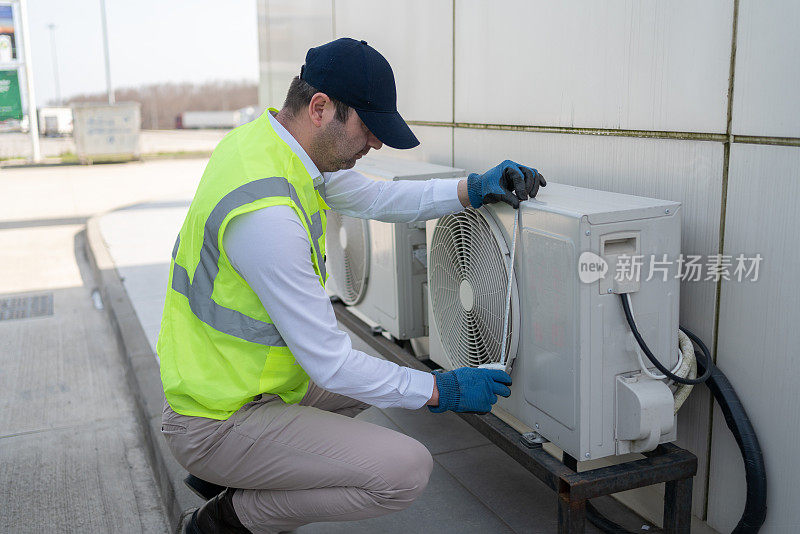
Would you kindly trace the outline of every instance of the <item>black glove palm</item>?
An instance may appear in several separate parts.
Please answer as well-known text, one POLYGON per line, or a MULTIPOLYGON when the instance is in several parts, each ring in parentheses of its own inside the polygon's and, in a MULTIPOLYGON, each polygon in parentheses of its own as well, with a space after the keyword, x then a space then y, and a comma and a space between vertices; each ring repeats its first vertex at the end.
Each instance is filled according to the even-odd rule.
POLYGON ((538 192, 539 188, 547 185, 544 178, 537 170, 514 162, 510 160, 506 160, 483 174, 474 173, 469 175, 467 184, 470 203, 474 208, 478 208, 484 204, 502 201, 510 205, 515 209, 519 207, 520 202, 529 198, 534 198, 538 192))

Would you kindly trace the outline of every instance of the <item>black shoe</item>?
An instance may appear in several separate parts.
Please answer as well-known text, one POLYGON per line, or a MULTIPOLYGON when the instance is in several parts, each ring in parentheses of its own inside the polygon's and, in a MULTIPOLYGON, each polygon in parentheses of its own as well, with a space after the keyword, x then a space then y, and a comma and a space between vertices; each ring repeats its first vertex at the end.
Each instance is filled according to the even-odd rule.
POLYGON ((183 481, 186 486, 194 493, 203 500, 208 501, 226 489, 225 487, 205 481, 191 474, 188 474, 183 481))
POLYGON ((209 500, 192 514, 185 526, 184 534, 252 534, 249 530, 243 526, 236 514, 232 504, 233 489, 226 488, 223 492, 209 500))

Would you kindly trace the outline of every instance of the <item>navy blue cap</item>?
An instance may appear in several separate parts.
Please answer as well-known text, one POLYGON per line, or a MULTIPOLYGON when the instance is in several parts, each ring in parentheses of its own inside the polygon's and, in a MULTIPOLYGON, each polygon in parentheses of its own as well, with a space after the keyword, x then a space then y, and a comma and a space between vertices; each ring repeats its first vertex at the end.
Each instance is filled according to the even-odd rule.
POLYGON ((321 92, 353 108, 370 131, 383 143, 393 148, 406 149, 415 147, 420 143, 414 134, 397 111, 395 81, 391 67, 386 59, 363 40, 359 41, 348 38, 342 38, 311 49, 307 52, 305 63, 301 69, 300 78, 321 92))

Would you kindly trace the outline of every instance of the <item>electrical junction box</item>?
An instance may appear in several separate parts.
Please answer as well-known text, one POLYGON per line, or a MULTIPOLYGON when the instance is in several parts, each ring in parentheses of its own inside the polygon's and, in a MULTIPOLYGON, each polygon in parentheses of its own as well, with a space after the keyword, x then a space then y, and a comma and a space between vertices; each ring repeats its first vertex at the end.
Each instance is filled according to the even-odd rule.
POLYGON ((503 341, 513 362, 511 398, 500 398, 498 405, 578 460, 593 459, 630 452, 641 452, 677 438, 672 393, 666 383, 642 375, 634 341, 624 315, 619 294, 629 292, 637 326, 648 345, 665 366, 672 368, 678 363, 679 280, 676 260, 680 253, 681 205, 673 202, 550 183, 534 199, 521 203, 516 245, 508 335, 503 339, 503 325, 515 210, 500 202, 427 222, 430 349, 430 358, 445 369, 499 362, 503 341))
MULTIPOLYGON (((427 255, 425 237, 425 221, 409 223, 391 223, 354 218, 331 210, 328 214, 326 266, 330 276, 326 284, 328 293, 339 297, 348 306, 350 311, 372 326, 379 326, 397 339, 407 340, 427 336, 426 298, 425 291, 427 255)), ((374 180, 389 181, 463 177, 464 170, 424 162, 384 157, 365 157, 358 161, 354 169, 374 180)))

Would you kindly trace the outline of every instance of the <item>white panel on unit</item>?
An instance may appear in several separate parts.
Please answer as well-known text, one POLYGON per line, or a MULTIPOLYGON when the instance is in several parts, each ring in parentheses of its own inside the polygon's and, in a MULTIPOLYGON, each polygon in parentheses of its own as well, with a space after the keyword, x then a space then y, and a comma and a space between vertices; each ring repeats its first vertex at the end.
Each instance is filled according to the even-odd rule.
MULTIPOLYGON (((325 286, 330 296, 336 296, 349 306, 349 310, 372 326, 378 326, 398 339, 409 339, 427 336, 427 327, 425 291, 427 257, 425 235, 425 222, 405 223, 389 223, 357 219, 331 211, 328 215, 327 232, 327 266, 330 276, 325 286)), ((458 178, 464 175, 464 170, 422 162, 390 158, 367 157, 360 160, 354 169, 375 180, 425 180, 435 178, 458 178)))
POLYGON ((629 292, 638 330, 662 363, 672 369, 678 362, 678 320, 679 280, 674 276, 680 249, 680 203, 670 202, 551 183, 534 198, 521 204, 514 261, 509 327, 506 339, 502 341, 508 279, 507 265, 512 245, 514 210, 504 204, 492 204, 427 222, 430 350, 430 359, 446 368, 498 362, 505 341, 513 380, 512 395, 497 404, 580 461, 648 449, 676 438, 672 391, 666 383, 644 375, 619 296, 629 292), (628 281, 638 268, 642 276, 628 281))

